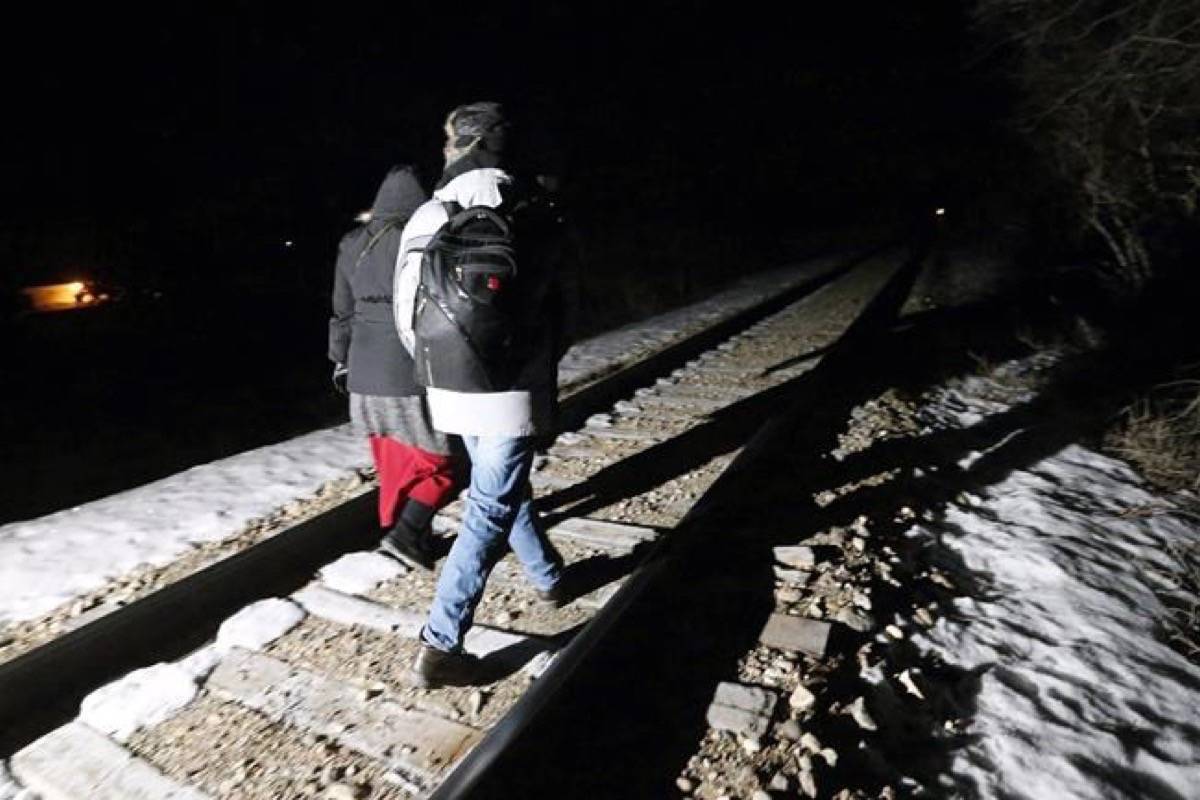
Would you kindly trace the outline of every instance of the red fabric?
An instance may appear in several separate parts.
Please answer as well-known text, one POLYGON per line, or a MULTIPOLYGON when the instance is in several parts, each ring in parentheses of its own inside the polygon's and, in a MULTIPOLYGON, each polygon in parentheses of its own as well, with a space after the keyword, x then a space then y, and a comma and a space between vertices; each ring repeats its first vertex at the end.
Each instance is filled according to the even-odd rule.
POLYGON ((452 498, 454 487, 451 457, 430 453, 386 436, 370 436, 369 440, 379 480, 379 516, 382 527, 390 527, 395 520, 397 511, 409 497, 436 509, 441 507, 452 498))

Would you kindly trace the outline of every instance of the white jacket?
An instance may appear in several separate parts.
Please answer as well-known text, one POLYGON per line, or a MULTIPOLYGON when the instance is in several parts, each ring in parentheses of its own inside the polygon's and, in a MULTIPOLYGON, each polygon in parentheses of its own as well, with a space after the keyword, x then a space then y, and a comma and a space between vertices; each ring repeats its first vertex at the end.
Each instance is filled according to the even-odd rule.
MULTIPOLYGON (((478 168, 461 174, 433 194, 433 198, 417 209, 403 230, 394 277, 393 306, 397 330, 403 344, 410 354, 414 353, 413 315, 424 247, 442 225, 448 221, 448 215, 442 203, 454 202, 465 208, 473 206, 497 207, 502 203, 504 187, 512 182, 511 176, 499 168, 478 168)), ((461 435, 522 437, 541 432, 550 414, 550 403, 531 392, 523 390, 485 393, 469 393, 428 387, 427 399, 434 428, 443 432, 461 435)))

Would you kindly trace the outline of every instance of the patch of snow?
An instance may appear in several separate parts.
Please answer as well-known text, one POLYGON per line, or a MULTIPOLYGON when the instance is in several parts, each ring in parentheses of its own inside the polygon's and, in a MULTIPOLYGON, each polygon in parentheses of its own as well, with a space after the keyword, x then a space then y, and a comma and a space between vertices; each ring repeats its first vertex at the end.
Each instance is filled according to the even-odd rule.
POLYGON ((551 651, 547 650, 539 653, 530 660, 522 670, 532 678, 536 679, 546 672, 553 663, 559 651, 551 651))
POLYGON ((22 789, 12 776, 7 767, 6 763, 0 761, 0 800, 17 800, 21 795, 22 789))
POLYGON ((223 622, 218 631, 215 643, 216 649, 222 655, 237 647, 249 650, 259 650, 288 632, 305 618, 306 612, 294 602, 279 598, 268 598, 248 605, 223 622))
POLYGON ((164 565, 196 546, 229 537, 298 498, 310 496, 323 486, 371 463, 366 443, 346 425, 310 434, 197 467, 153 483, 34 520, 0 525, 0 623, 34 619, 145 564, 164 565))
POLYGON ((40 795, 30 788, 23 788, 18 783, 12 782, 5 782, 5 778, 6 772, 0 774, 0 800, 42 800, 43 795, 40 795))
POLYGON ((117 680, 90 693, 82 702, 79 717, 82 722, 120 742, 124 742, 139 729, 155 725, 169 718, 189 703, 197 695, 198 688, 192 676, 175 664, 160 663, 152 666, 134 671, 117 680))
POLYGON ((222 654, 214 642, 195 650, 175 663, 196 681, 202 681, 213 671, 219 662, 222 654))
MULTIPOLYGON (((909 535, 948 549, 961 563, 958 585, 976 589, 954 601, 954 611, 911 639, 923 655, 980 675, 966 744, 952 752, 938 791, 954 796, 1062 800, 1066 798, 1180 798, 1197 796, 1200 775, 1200 668, 1163 643, 1158 624, 1165 611, 1154 590, 1162 584, 1156 574, 1175 568, 1168 554, 1170 546, 1196 540, 1196 531, 1180 514, 1128 515, 1130 509, 1165 506, 1125 464, 1078 445, 1071 445, 951 504, 940 520, 914 526, 909 535)), ((967 427, 1005 408, 980 395, 987 381, 971 378, 945 391, 926 413, 941 426, 967 427)), ((963 463, 968 480, 974 459, 963 463)))
POLYGON ((394 559, 375 552, 362 551, 347 554, 320 569, 318 574, 323 583, 328 587, 347 594, 357 595, 367 592, 386 581, 407 573, 408 569, 394 559))

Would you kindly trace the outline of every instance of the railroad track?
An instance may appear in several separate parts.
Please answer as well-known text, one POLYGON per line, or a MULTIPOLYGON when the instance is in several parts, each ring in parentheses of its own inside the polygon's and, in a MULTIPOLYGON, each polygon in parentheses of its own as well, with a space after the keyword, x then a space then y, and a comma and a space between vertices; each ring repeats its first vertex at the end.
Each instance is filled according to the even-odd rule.
MULTIPOLYGON (((419 690, 406 679, 418 631, 433 593, 433 577, 407 570, 373 550, 372 498, 357 499, 0 666, 0 717, 8 722, 4 744, 9 770, 21 785, 53 798, 355 797, 463 796, 553 695, 554 687, 581 661, 654 570, 646 569, 773 410, 775 391, 812 369, 897 268, 900 257, 877 253, 860 259, 815 265, 810 278, 737 315, 585 382, 566 387, 562 405, 566 428, 536 461, 533 480, 551 537, 568 562, 579 595, 561 610, 540 608, 511 558, 502 559, 493 573, 466 647, 484 658, 492 679, 482 686, 419 690)), ((435 528, 448 538, 456 530, 461 499, 438 516, 435 528)), ((0 773, 0 799, 5 798, 5 774, 0 773)))

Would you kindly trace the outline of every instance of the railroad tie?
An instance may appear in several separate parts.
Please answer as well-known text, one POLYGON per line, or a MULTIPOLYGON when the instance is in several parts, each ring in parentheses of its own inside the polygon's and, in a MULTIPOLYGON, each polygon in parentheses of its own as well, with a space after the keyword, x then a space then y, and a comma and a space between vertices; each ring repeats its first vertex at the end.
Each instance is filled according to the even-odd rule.
POLYGON ((358 688, 288 664, 263 654, 235 648, 209 677, 207 688, 216 695, 255 710, 274 720, 329 737, 350 749, 379 761, 427 786, 446 766, 454 762, 479 740, 481 733, 475 728, 422 711, 405 707, 386 697, 377 697, 365 702, 358 688))
POLYGON ((123 747, 82 723, 77 721, 66 724, 34 742, 13 756, 10 763, 13 774, 26 787, 47 800, 196 800, 208 800, 208 795, 196 789, 176 783, 147 762, 133 755, 123 747))

